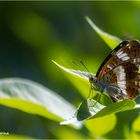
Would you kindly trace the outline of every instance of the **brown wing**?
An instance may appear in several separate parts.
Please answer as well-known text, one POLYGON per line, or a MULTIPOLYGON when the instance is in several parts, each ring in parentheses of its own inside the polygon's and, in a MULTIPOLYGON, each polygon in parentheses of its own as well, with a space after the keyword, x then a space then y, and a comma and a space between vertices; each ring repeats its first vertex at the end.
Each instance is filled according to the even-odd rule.
POLYGON ((116 67, 111 71, 104 75, 103 80, 108 82, 110 85, 114 85, 115 87, 119 87, 124 94, 125 95, 129 98, 133 98, 133 99, 137 97, 140 93, 140 74, 138 72, 138 66, 130 62, 126 62, 116 67))
POLYGON ((97 78, 100 80, 108 80, 109 83, 116 86, 120 88, 123 93, 129 97, 127 98, 136 98, 137 95, 140 94, 140 75, 138 72, 140 64, 140 44, 138 41, 134 40, 132 41, 124 41, 109 54, 100 67, 97 73, 97 78))
POLYGON ((129 99, 130 98, 131 99, 135 99, 139 94, 140 96, 140 75, 138 72, 138 75, 133 79, 126 83, 126 91, 129 99))
POLYGON ((103 78, 104 75, 118 66, 123 64, 124 63, 129 62, 133 63, 137 65, 140 65, 140 43, 138 41, 134 40, 128 40, 123 42, 114 49, 106 58, 101 65, 97 72, 96 76, 97 76, 99 80, 103 78))

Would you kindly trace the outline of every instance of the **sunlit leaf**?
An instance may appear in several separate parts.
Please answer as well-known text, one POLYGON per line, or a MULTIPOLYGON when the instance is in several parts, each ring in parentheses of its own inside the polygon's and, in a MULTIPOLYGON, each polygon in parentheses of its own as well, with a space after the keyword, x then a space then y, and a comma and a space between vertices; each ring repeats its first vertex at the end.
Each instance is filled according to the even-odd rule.
POLYGON ((97 27, 93 21, 88 17, 86 17, 87 22, 90 24, 90 25, 97 33, 105 42, 108 46, 112 49, 118 45, 118 44, 122 42, 120 38, 119 40, 119 38, 109 34, 103 31, 98 27, 97 27))
POLYGON ((103 108, 106 107, 96 101, 92 99, 86 99, 88 100, 84 100, 83 103, 82 101, 77 110, 71 119, 67 120, 63 122, 60 123, 64 125, 65 124, 67 124, 76 123, 80 121, 82 121, 89 118, 94 115, 103 108))
POLYGON ((78 121, 81 121, 87 119, 92 116, 94 115, 99 111, 105 107, 105 106, 102 105, 96 101, 92 99, 87 99, 89 100, 84 100, 79 107, 77 111, 77 112, 76 116, 78 121))
POLYGON ((135 139, 139 140, 140 138, 140 132, 136 132, 132 131, 133 132, 129 132, 128 138, 125 139, 132 139, 135 140, 133 139, 137 140, 135 139))
POLYGON ((84 121, 85 126, 86 126, 89 131, 90 131, 94 138, 95 137, 101 136, 109 132, 115 127, 116 123, 116 118, 114 114, 107 115, 93 119, 88 120, 90 118, 90 117, 95 115, 98 112, 104 108, 106 107, 104 106, 92 99, 88 99, 86 102, 86 100, 82 102, 78 110, 77 111, 76 117, 69 121, 66 121, 62 123, 64 124, 68 124, 72 122, 76 122, 75 123, 79 121, 83 121, 83 120, 88 119, 86 120, 88 121, 84 121))
POLYGON ((101 104, 95 100, 91 99, 87 99, 89 100, 84 100, 80 105, 77 110, 75 114, 75 115, 76 116, 71 119, 67 121, 62 122, 62 124, 69 124, 74 123, 85 120, 98 118, 103 117, 107 115, 112 114, 119 112, 130 110, 134 109, 135 105, 135 102, 132 100, 124 100, 116 103, 112 103, 107 106, 105 106, 101 104))
POLYGON ((115 114, 109 114, 111 115, 106 115, 106 116, 94 119, 91 119, 84 122, 84 123, 86 127, 91 133, 95 138, 96 136, 96 138, 104 135, 111 131, 115 126, 117 122, 115 114))
POLYGON ((136 104, 135 107, 136 108, 140 108, 140 104, 136 104))
POLYGON ((140 132, 140 114, 135 120, 132 126, 133 130, 136 131, 140 132))
MULTIPOLYGON (((69 103, 64 99, 58 95, 54 92, 47 88, 39 84, 32 81, 27 80, 23 79, 15 78, 11 78, 7 79, 4 79, 0 80, 0 104, 3 105, 14 108, 24 111, 28 113, 37 114, 50 119, 58 121, 63 120, 69 119, 75 113, 75 109, 74 106, 69 103)), ((80 124, 77 124, 77 126, 80 126, 80 124)))
POLYGON ((81 121, 85 119, 91 119, 100 117, 111 114, 124 111, 134 109, 135 105, 135 102, 132 100, 125 100, 115 103, 111 103, 107 106, 105 106, 96 101, 92 99, 88 99, 88 100, 83 101, 77 111, 77 116, 76 116, 78 121, 81 121))
POLYGON ((129 99, 125 100, 115 103, 113 103, 104 108, 96 114, 89 119, 91 119, 103 116, 108 115, 114 113, 120 112, 128 110, 134 109, 135 105, 135 101, 131 100, 127 100, 129 99))
POLYGON ((72 129, 69 127, 63 126, 61 125, 56 128, 53 128, 53 132, 52 132, 54 136, 55 136, 59 139, 82 139, 88 137, 82 133, 80 132, 82 131, 78 131, 74 129, 72 129))
MULTIPOLYGON (((91 86, 89 82, 89 76, 90 78, 92 74, 94 77, 94 74, 87 72, 83 72, 79 70, 75 70, 66 68, 63 66, 52 60, 52 62, 58 66, 61 70, 63 70, 64 73, 73 84, 77 87, 81 94, 85 97, 87 97, 89 92, 90 86, 91 86)), ((94 91, 93 92, 96 94, 94 91)))
POLYGON ((82 78, 86 80, 89 80, 89 76, 90 78, 92 74, 93 76, 94 74, 87 72, 83 72, 79 70, 75 70, 66 68, 59 64, 53 60, 51 61, 55 64, 61 69, 68 73, 76 76, 80 78, 82 78))

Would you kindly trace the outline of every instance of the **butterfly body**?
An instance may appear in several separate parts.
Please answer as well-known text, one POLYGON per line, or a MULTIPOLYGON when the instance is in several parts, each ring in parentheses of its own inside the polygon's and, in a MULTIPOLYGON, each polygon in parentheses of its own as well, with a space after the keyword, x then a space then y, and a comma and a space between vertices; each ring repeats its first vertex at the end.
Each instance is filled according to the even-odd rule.
POLYGON ((90 83, 92 83, 96 89, 100 91, 101 92, 105 92, 109 94, 109 96, 114 100, 112 101, 116 101, 124 99, 135 99, 140 93, 140 75, 139 71, 140 65, 140 45, 139 41, 135 40, 126 40, 128 41, 124 41, 113 50, 106 58, 101 65, 95 77, 93 77, 93 76, 89 78, 90 83))
POLYGON ((90 83, 93 83, 94 85, 94 89, 101 92, 102 93, 106 93, 111 97, 114 102, 118 101, 116 100, 128 99, 128 97, 119 89, 121 88, 116 87, 118 86, 112 85, 106 81, 102 80, 98 80, 95 82, 96 81, 92 81, 91 82, 92 78, 90 78, 90 83))

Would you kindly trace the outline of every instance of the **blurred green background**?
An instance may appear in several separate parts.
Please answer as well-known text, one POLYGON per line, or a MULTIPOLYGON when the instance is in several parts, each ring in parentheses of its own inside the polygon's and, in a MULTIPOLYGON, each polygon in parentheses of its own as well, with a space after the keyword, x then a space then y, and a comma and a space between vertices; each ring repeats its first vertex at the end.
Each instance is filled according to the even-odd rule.
MULTIPOLYGON (((78 105, 83 98, 79 93, 79 92, 57 67, 51 62, 52 59, 67 67, 75 69, 85 70, 80 64, 81 58, 91 72, 96 73, 97 70, 101 63, 110 51, 110 49, 92 29, 86 21, 84 16, 89 16, 100 28, 109 33, 119 37, 123 40, 130 39, 139 39, 140 33, 140 2, 136 1, 119 2, 115 1, 109 2, 101 1, 103 2, 58 2, 0 2, 0 20, 1 18, 0 27, 0 78, 11 77, 20 77, 33 80, 42 84, 56 92, 74 105, 78 105)), ((88 130, 85 127, 78 131, 67 126, 60 126, 58 122, 55 122, 36 115, 30 115, 17 110, 8 108, 1 106, 0 109, 0 131, 5 131, 11 133, 9 134, 23 135, 35 138, 93 138, 88 130)), ((106 135, 107 138, 123 138, 126 134, 126 130, 121 132, 113 131, 106 135)), ((118 120, 118 125, 123 120, 126 115, 118 114, 119 118, 123 117, 123 119, 118 120)), ((131 121, 124 126, 125 127, 131 125, 131 121)), ((130 111, 127 117, 132 114, 130 111)), ((135 117, 134 111, 132 117, 135 117)), ((117 125, 118 129, 121 126, 117 125)))

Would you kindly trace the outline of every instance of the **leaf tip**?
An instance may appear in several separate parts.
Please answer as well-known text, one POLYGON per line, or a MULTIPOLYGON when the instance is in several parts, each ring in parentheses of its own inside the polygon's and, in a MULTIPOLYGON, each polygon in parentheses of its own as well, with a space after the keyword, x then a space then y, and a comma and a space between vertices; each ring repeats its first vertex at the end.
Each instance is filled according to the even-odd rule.
POLYGON ((94 29, 97 34, 107 43, 109 47, 113 48, 117 46, 121 41, 122 43, 121 39, 120 39, 117 37, 107 33, 100 29, 87 15, 86 17, 85 17, 87 21, 92 28, 93 29, 94 29))
POLYGON ((91 19, 87 16, 85 16, 85 18, 87 21, 91 19))
POLYGON ((95 27, 93 26, 94 24, 91 19, 87 16, 85 16, 86 21, 90 24, 91 27, 95 27))
POLYGON ((53 60, 51 60, 53 63, 61 69, 65 71, 67 71, 67 69, 62 66, 55 61, 53 60))
POLYGON ((70 125, 75 124, 73 126, 78 129, 80 129, 82 126, 83 125, 82 122, 77 120, 78 119, 74 117, 68 120, 66 120, 62 122, 60 122, 60 125, 70 125))
POLYGON ((56 62, 54 60, 50 60, 55 64, 56 62))
POLYGON ((53 63, 59 67, 61 66, 56 62, 57 61, 51 60, 53 63))

